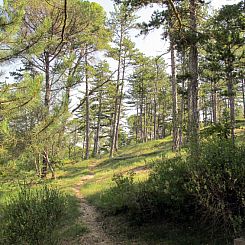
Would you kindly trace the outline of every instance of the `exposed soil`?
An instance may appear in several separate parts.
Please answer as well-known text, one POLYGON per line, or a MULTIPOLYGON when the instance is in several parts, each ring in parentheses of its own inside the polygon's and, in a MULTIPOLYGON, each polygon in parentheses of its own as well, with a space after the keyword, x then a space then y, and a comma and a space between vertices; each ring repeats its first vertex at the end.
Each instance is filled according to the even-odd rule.
POLYGON ((75 186, 74 191, 77 197, 80 201, 80 205, 81 213, 82 217, 81 218, 83 222, 86 226, 88 228, 88 232, 82 236, 80 240, 80 244, 87 245, 97 245, 95 244, 107 245, 122 244, 117 242, 116 243, 115 239, 108 235, 105 231, 103 227, 103 221, 101 216, 97 210, 92 205, 87 202, 80 192, 81 186, 89 180, 93 178, 94 176, 91 172, 90 174, 82 177, 80 182, 75 186))
MULTIPOLYGON (((128 244, 133 245, 142 245, 147 243, 142 241, 130 240, 130 241, 126 238, 116 233, 115 228, 116 222, 111 220, 105 219, 101 213, 91 204, 86 200, 80 192, 81 186, 94 177, 93 171, 96 166, 90 166, 90 171, 91 171, 88 175, 81 177, 81 179, 74 188, 75 195, 80 201, 81 219, 84 224, 88 229, 88 232, 83 235, 79 240, 79 244, 86 245, 94 245, 98 244, 103 245, 124 245, 128 244)), ((132 170, 135 172, 146 171, 145 167, 139 167, 132 170)))

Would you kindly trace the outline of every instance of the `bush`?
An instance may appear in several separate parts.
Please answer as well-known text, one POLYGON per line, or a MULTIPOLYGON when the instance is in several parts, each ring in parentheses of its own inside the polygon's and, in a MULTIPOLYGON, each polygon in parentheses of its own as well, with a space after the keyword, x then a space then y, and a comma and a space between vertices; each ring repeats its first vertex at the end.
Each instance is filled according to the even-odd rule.
POLYGON ((134 174, 130 173, 124 176, 120 174, 113 177, 116 186, 112 188, 102 196, 102 202, 107 203, 105 208, 108 209, 115 214, 122 213, 126 213, 130 220, 137 224, 140 224, 151 221, 157 217, 167 217, 172 219, 175 218, 182 221, 188 217, 188 219, 193 215, 186 215, 184 218, 184 213, 189 212, 194 208, 192 198, 186 190, 185 187, 188 182, 187 168, 184 160, 183 161, 180 157, 158 162, 153 164, 153 168, 148 180, 146 182, 134 183, 134 174))
POLYGON ((113 181, 114 181, 116 185, 107 191, 101 196, 102 202, 105 211, 109 211, 110 213, 117 214, 122 212, 126 212, 128 209, 128 205, 127 205, 130 201, 130 197, 134 194, 136 190, 135 189, 136 187, 134 183, 134 174, 131 172, 129 172, 125 175, 119 174, 115 174, 113 177, 113 181), (109 206, 109 210, 107 209, 109 206))
POLYGON ((164 218, 170 221, 182 223, 187 222, 189 227, 198 225, 213 233, 220 231, 226 238, 241 235, 245 227, 245 153, 245 148, 240 146, 234 146, 229 140, 214 138, 211 142, 202 143, 200 149, 198 159, 178 157, 166 160, 162 160, 155 164, 147 181, 138 183, 134 183, 133 174, 125 175, 118 175, 113 178, 117 186, 112 188, 105 194, 101 197, 106 201, 106 210, 112 210, 114 214, 121 213, 126 213, 130 220, 138 224, 154 220, 157 218, 164 218))
POLYGON ((213 225, 213 228, 218 227, 227 233, 240 235, 239 234, 245 226, 245 192, 244 194, 245 186, 245 151, 244 147, 235 146, 228 140, 220 140, 218 139, 202 145, 199 156, 199 160, 198 163, 191 163, 193 159, 189 159, 190 165, 191 167, 189 172, 191 176, 188 189, 196 198, 196 199, 205 211, 203 214, 208 222, 213 225))
POLYGON ((19 191, 16 196, 12 197, 7 203, 3 209, 3 215, 1 218, 1 234, 3 238, 1 243, 5 244, 56 244, 57 241, 54 235, 54 231, 66 209, 66 199, 58 190, 49 188, 50 187, 45 186, 39 189, 33 190, 25 185, 19 191))

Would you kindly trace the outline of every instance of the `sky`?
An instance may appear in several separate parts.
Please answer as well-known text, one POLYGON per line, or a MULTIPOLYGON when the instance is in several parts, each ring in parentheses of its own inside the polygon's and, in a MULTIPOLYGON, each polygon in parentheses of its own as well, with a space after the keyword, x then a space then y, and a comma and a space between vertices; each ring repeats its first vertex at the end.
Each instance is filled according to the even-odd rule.
MULTIPOLYGON (((161 29, 153 31, 151 33, 146 36, 138 36, 139 32, 140 31, 134 31, 131 36, 132 40, 136 43, 136 47, 139 49, 148 56, 156 56, 166 52, 168 44, 165 41, 161 40, 161 29)), ((219 8, 223 5, 234 4, 240 2, 240 0, 210 0, 211 4, 211 7, 215 9, 219 8)), ((138 12, 137 14, 140 17, 139 22, 150 20, 149 19, 153 10, 154 9, 147 7, 138 12)), ((96 2, 103 6, 105 10, 109 13, 109 12, 113 11, 113 1, 109 0, 90 0, 96 2)))
MULTIPOLYGON (((146 36, 139 35, 139 30, 132 31, 131 35, 131 39, 135 42, 137 48, 146 55, 149 56, 156 56, 165 53, 168 48, 168 43, 165 41, 161 39, 161 32, 162 34, 161 28, 157 30, 153 31, 146 36)), ((224 5, 235 4, 241 1, 239 0, 210 0, 211 4, 210 8, 217 9, 221 7, 224 5)), ((145 7, 136 14, 140 17, 138 22, 141 22, 149 20, 154 9, 149 7, 145 7)), ((107 12, 109 17, 109 13, 113 11, 113 1, 111 0, 91 0, 91 1, 99 3, 107 12)), ((168 54, 164 55, 165 60, 168 65, 167 68, 167 73, 170 73, 170 56, 171 55, 168 54)), ((127 109, 127 115, 130 115, 136 113, 132 109, 131 107, 128 111, 127 109)))

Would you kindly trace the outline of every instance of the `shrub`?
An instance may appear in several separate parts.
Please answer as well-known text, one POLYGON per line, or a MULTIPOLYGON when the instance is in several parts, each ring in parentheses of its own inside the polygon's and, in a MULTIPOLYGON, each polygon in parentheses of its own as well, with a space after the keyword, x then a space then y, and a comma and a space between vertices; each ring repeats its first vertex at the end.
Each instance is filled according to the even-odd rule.
MULTIPOLYGON (((116 175, 113 179, 116 184, 116 186, 110 189, 102 198, 105 204, 105 199, 108 207, 110 206, 110 213, 113 209, 113 213, 126 213, 130 220, 137 224, 140 224, 151 221, 157 217, 167 217, 172 219, 175 218, 183 221, 184 213, 189 212, 194 206, 192 200, 192 198, 186 190, 185 187, 188 182, 187 168, 184 160, 179 157, 174 159, 162 160, 153 164, 153 168, 148 180, 146 182, 134 183, 134 174, 131 173, 126 175, 116 175)), ((185 215, 189 218, 193 215, 185 215)))
POLYGON ((118 175, 113 178, 117 186, 110 189, 107 193, 102 196, 106 202, 106 206, 107 210, 112 207, 113 213, 126 213, 130 220, 138 224, 161 218, 176 222, 188 222, 188 227, 199 225, 212 233, 220 231, 225 239, 237 235, 241 235, 245 227, 245 153, 245 148, 241 146, 235 146, 228 140, 213 137, 212 142, 206 142, 201 144, 198 158, 192 159, 190 155, 188 158, 178 157, 171 159, 158 161, 154 166, 147 181, 138 183, 134 183, 133 174, 127 175, 118 175))
POLYGON ((185 159, 178 157, 174 157, 176 158, 164 160, 156 164, 151 173, 149 177, 148 183, 154 190, 157 196, 158 207, 161 215, 170 219, 183 222, 192 219, 197 208, 196 205, 195 200, 193 200, 193 196, 186 188, 188 185, 190 180, 189 177, 188 166, 185 159))
POLYGON ((123 212, 126 212, 128 209, 128 204, 130 201, 131 196, 134 195, 136 186, 135 187, 134 180, 134 175, 132 172, 128 172, 126 175, 120 174, 115 174, 113 177, 113 181, 115 182, 115 186, 111 188, 107 191, 101 196, 103 205, 105 210, 105 211, 109 211, 111 213, 115 214, 123 212), (109 210, 106 209, 110 206, 109 210))
POLYGON ((3 244, 56 244, 57 241, 54 235, 54 231, 66 209, 66 201, 63 195, 57 190, 45 186, 39 189, 33 190, 25 185, 19 191, 16 196, 12 197, 7 203, 3 209, 3 217, 1 217, 1 234, 3 238, 2 240, 3 244))
POLYGON ((187 157, 187 159, 179 158, 170 159, 159 164, 157 164, 148 181, 148 184, 155 186, 155 192, 158 196, 159 202, 162 206, 162 212, 165 216, 169 215, 176 220, 182 219, 187 220, 192 217, 196 224, 199 222, 208 226, 212 232, 220 230, 225 232, 225 236, 241 235, 245 227, 245 168, 245 150, 244 146, 234 146, 231 141, 214 137, 212 141, 202 143, 200 149, 198 160, 187 157))
POLYGON ((214 226, 213 228, 218 227, 230 234, 239 234, 244 227, 245 223, 245 192, 244 194, 245 186, 245 151, 244 147, 235 146, 228 140, 223 140, 217 139, 202 145, 200 151, 198 163, 192 163, 192 159, 189 159, 191 168, 190 169, 191 180, 189 184, 188 190, 195 196, 198 203, 202 206, 205 211, 203 214, 208 222, 214 226))

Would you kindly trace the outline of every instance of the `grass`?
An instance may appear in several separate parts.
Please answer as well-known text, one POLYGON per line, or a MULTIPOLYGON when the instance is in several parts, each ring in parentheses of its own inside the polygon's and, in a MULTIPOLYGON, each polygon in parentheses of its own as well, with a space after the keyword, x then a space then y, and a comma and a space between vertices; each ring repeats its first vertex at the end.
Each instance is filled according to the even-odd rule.
MULTIPOLYGON (((99 196, 109 188, 113 186, 112 178, 114 174, 123 173, 130 171, 134 171, 136 181, 144 181, 148 177, 152 163, 162 158, 170 158, 174 156, 171 150, 171 136, 162 140, 150 141, 146 143, 128 146, 120 149, 112 160, 107 156, 103 156, 102 158, 92 159, 75 163, 67 163, 56 167, 57 180, 48 179, 46 182, 61 190, 67 194, 70 199, 70 216, 63 224, 64 228, 60 231, 65 239, 71 244, 76 244, 77 237, 86 232, 86 228, 83 224, 81 220, 77 219, 79 215, 79 201, 75 198, 73 189, 81 179, 82 177, 92 173, 94 177, 87 180, 85 184, 81 186, 81 194, 94 205, 99 208, 104 206, 99 196)), ((198 231, 188 231, 188 227, 183 227, 173 224, 151 224, 140 227, 129 227, 123 217, 117 217, 116 221, 112 221, 112 230, 116 227, 113 224, 118 223, 120 227, 120 232, 125 233, 129 239, 140 238, 144 241, 148 241, 147 244, 151 244, 152 240, 156 244, 198 244, 198 231), (185 241, 185 243, 180 243, 180 241, 185 241), (121 218, 122 222, 120 223, 121 218)), ((39 185, 40 179, 36 178, 34 172, 27 173, 23 172, 16 177, 12 178, 11 173, 0 177, 0 209, 7 197, 17 189, 18 182, 26 178, 31 185, 39 185)), ((243 142, 245 137, 245 123, 239 121, 237 131, 237 142, 243 142)), ((115 218, 108 218, 108 224, 115 218)))
POLYGON ((126 173, 130 171, 135 172, 135 177, 136 181, 142 181, 147 178, 151 165, 156 161, 164 157, 171 157, 175 155, 171 151, 171 138, 169 137, 162 140, 158 140, 131 146, 126 147, 120 150, 116 156, 112 159, 104 158, 91 163, 96 165, 96 167, 93 172, 94 172, 94 178, 88 180, 86 184, 81 187, 81 193, 94 205, 100 208, 103 204, 100 199, 100 195, 109 188, 115 184, 111 181, 114 175, 120 173, 126 173))

